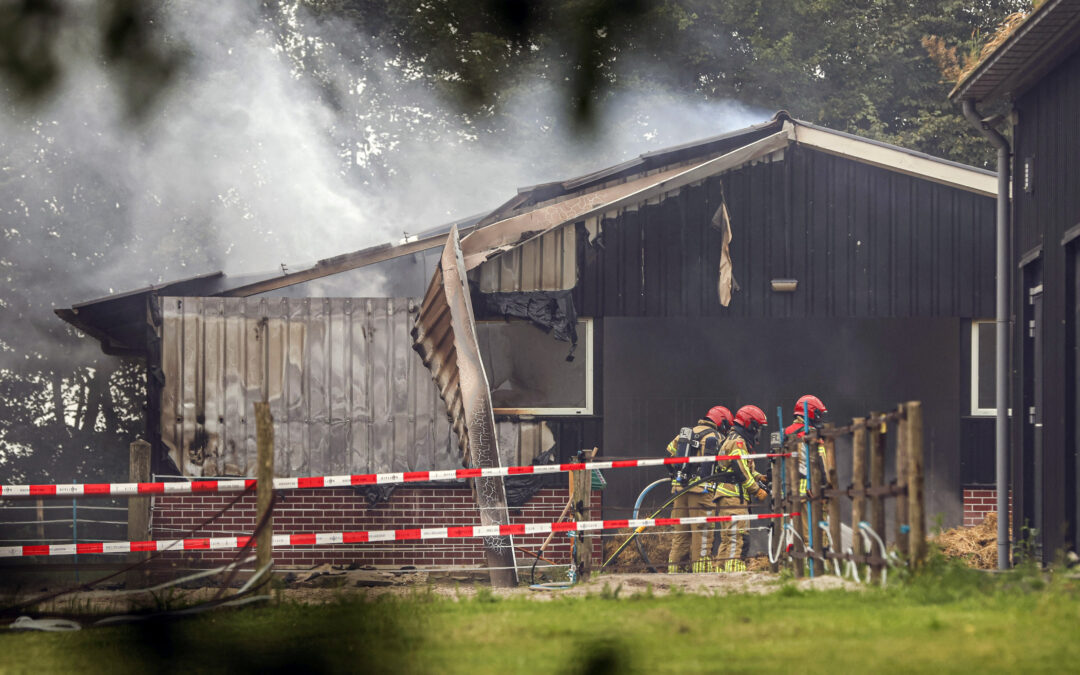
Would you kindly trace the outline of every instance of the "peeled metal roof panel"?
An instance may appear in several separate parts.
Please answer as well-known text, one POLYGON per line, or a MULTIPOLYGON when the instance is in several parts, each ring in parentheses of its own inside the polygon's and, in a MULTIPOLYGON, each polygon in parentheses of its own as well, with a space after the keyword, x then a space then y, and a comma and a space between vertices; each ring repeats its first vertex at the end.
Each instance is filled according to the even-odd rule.
POLYGON ((701 180, 709 176, 741 165, 786 147, 793 138, 791 124, 786 124, 783 130, 718 157, 646 175, 634 180, 568 198, 497 222, 472 232, 462 240, 461 245, 466 269, 472 270, 488 259, 556 228, 588 217, 642 202, 701 180))
MULTIPOLYGON (((500 460, 491 395, 478 344, 468 282, 461 252, 456 225, 451 229, 440 264, 429 286, 412 331, 414 348, 430 371, 449 412, 464 464, 473 467, 498 467, 500 460)), ((510 523, 503 478, 475 478, 474 487, 482 525, 500 525, 510 523)), ((510 537, 487 537, 485 547, 492 570, 493 584, 500 575, 509 583, 513 576, 514 557, 510 537)))
POLYGON ((495 444, 491 433, 495 425, 488 385, 476 337, 474 315, 456 227, 451 230, 439 266, 429 286, 413 328, 413 345, 430 371, 447 406, 465 463, 492 462, 496 464, 474 464, 478 466, 497 466, 497 452, 490 450, 495 444))

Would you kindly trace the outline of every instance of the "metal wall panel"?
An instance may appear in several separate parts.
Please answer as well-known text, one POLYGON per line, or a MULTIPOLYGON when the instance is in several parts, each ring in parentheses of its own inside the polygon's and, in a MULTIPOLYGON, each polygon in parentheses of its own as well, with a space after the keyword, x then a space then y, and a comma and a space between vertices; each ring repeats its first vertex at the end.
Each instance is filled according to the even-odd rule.
POLYGON ((555 229, 482 263, 479 267, 470 272, 470 279, 478 283, 481 291, 487 293, 500 292, 547 291, 569 290, 577 283, 576 229, 572 224, 555 229))
POLYGON ((875 317, 992 317, 994 304, 994 199, 802 147, 793 147, 778 161, 761 161, 687 188, 659 203, 603 219, 598 245, 579 252, 581 281, 575 294, 575 304, 583 316, 646 316, 875 317), (722 234, 708 224, 721 202, 721 192, 728 203, 733 233, 731 248, 735 278, 740 287, 727 309, 718 304, 716 289, 722 234), (795 293, 772 292, 770 279, 793 278, 799 282, 795 293))
POLYGON ((408 299, 288 298, 162 298, 162 359, 165 381, 161 400, 163 440, 173 460, 186 476, 254 475, 256 450, 253 403, 268 394, 275 426, 275 469, 278 476, 292 476, 456 468, 460 466, 443 403, 429 373, 411 347, 411 330, 416 303, 408 299))

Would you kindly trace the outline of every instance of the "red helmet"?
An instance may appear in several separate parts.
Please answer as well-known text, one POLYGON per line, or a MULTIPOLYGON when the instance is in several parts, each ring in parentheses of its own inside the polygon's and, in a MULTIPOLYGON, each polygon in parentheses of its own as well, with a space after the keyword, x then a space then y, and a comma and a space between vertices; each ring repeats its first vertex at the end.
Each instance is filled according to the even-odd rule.
POLYGON ((758 406, 747 405, 740 408, 735 415, 734 422, 739 425, 749 430, 754 431, 763 426, 767 425, 767 419, 765 414, 758 406))
POLYGON ((808 411, 809 415, 808 419, 810 423, 814 423, 822 414, 828 412, 823 402, 816 396, 807 394, 799 398, 795 404, 794 415, 805 415, 808 411))
POLYGON ((705 417, 711 421, 722 431, 727 431, 731 426, 733 422, 733 418, 730 411, 726 407, 720 406, 714 406, 707 412, 705 417))

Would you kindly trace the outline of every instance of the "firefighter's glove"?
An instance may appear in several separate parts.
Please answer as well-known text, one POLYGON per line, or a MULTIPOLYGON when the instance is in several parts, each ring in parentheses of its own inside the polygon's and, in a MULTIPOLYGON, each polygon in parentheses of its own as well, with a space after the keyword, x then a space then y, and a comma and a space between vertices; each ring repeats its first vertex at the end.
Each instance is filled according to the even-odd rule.
POLYGON ((765 490, 759 487, 756 492, 754 496, 757 501, 764 501, 769 498, 769 493, 765 490))

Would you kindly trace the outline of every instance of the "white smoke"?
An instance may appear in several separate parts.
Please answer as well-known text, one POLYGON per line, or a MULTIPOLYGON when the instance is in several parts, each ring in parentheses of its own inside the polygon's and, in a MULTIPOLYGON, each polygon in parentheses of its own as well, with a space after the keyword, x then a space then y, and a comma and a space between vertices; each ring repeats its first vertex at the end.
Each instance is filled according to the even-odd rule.
POLYGON ((120 198, 81 204, 90 216, 68 227, 100 228, 92 254, 78 250, 80 239, 69 237, 74 249, 56 262, 80 280, 78 288, 51 289, 60 304, 221 269, 231 273, 269 271, 382 243, 498 206, 519 188, 589 172, 651 150, 721 133, 767 119, 772 111, 750 109, 735 103, 690 101, 659 92, 619 93, 600 106, 596 131, 588 140, 570 134, 559 92, 540 84, 505 102, 498 132, 485 132, 468 123, 447 103, 410 84, 403 65, 371 58, 350 25, 316 22, 294 6, 283 39, 250 2, 168 2, 165 29, 189 54, 158 108, 139 126, 126 119, 110 77, 91 59, 68 61, 65 83, 49 105, 35 113, 37 124, 0 119, 0 132, 20 157, 33 156, 36 148, 49 148, 29 169, 34 187, 12 196, 36 229, 53 227, 48 200, 79 199, 79 185, 99 184, 120 198), (319 69, 321 78, 309 77, 304 67, 319 69), (66 172, 49 164, 63 157, 66 172))

